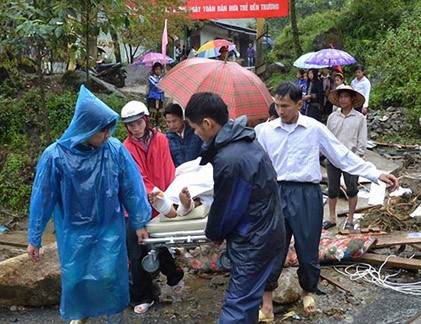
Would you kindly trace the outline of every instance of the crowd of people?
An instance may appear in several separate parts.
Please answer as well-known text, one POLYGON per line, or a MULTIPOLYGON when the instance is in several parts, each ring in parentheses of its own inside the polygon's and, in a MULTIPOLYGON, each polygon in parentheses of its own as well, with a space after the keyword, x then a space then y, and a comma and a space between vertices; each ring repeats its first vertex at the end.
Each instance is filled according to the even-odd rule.
MULTIPOLYGON (((175 178, 176 168, 199 157, 201 165, 211 164, 213 168, 213 193, 205 233, 211 241, 226 242, 227 254, 232 264, 231 275, 220 314, 219 323, 245 323, 268 322, 274 320, 272 293, 277 285, 293 235, 299 261, 298 278, 304 292, 303 309, 310 314, 317 310, 315 298, 320 272, 318 250, 322 228, 328 229, 336 225, 335 207, 339 192, 339 178, 344 173, 350 210, 346 226, 353 229, 353 213, 356 207, 358 176, 363 176, 375 183, 384 182, 393 190, 399 186, 395 176, 378 171, 374 165, 363 160, 367 137, 365 117, 368 105, 370 86, 363 67, 357 66, 355 80, 348 87, 341 72, 324 69, 319 76, 318 70, 298 71, 296 82, 282 83, 275 91, 268 121, 253 129, 248 127, 245 115, 230 121, 226 103, 217 94, 206 92, 194 94, 185 108, 173 102, 166 106, 162 116, 168 129, 165 134, 156 129, 156 118, 151 119, 151 111, 164 105, 164 95, 157 86, 163 70, 159 62, 152 67, 147 105, 139 101, 131 101, 122 107, 120 116, 85 88, 81 87, 73 119, 61 138, 46 149, 39 160, 31 199, 27 253, 32 261, 39 261, 42 234, 49 219, 53 213, 62 273, 62 296, 60 310, 62 317, 72 323, 83 323, 87 318, 106 315, 110 323, 124 323, 123 311, 130 303, 135 313, 144 314, 154 304, 152 275, 142 268, 141 261, 148 252, 148 246, 142 243, 149 235, 145 228, 146 224, 160 213, 168 217, 187 214, 201 203, 189 194, 188 182, 180 193, 180 205, 160 204, 158 194, 166 191, 175 178), (320 161, 320 155, 326 156, 329 182, 329 220, 323 222, 320 161), (111 136, 120 117, 127 131, 127 137, 123 143, 111 136), (327 126, 320 122, 326 117, 327 126)), ((173 256, 166 247, 158 250, 159 267, 175 295, 181 294, 184 286, 182 269, 176 266, 173 256)))
MULTIPOLYGON (((332 112, 337 110, 338 106, 334 105, 329 98, 329 94, 333 91, 347 85, 342 68, 339 65, 331 70, 328 68, 322 68, 321 70, 314 68, 308 70, 300 69, 297 72, 297 78, 294 83, 301 87, 302 91, 303 104, 301 112, 303 114, 325 123, 328 117, 332 112)), ((368 109, 370 92, 371 88, 371 84, 365 74, 365 70, 364 66, 359 64, 355 66, 354 70, 355 76, 351 83, 352 88, 364 96, 364 103, 354 108, 366 116, 368 109)))

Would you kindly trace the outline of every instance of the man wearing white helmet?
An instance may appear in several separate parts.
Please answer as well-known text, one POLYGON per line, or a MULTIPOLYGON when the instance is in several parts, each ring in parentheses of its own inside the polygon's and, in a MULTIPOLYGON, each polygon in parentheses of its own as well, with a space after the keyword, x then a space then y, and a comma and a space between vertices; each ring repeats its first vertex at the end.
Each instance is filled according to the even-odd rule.
MULTIPOLYGON (((131 154, 135 161, 142 176, 148 195, 157 187, 164 192, 175 178, 175 169, 170 152, 169 145, 166 136, 151 127, 149 120, 149 112, 146 106, 142 102, 136 101, 130 101, 122 108, 121 116, 128 132, 128 136, 123 144, 131 154)), ((131 303, 134 307, 135 313, 145 313, 153 303, 153 284, 151 274, 145 271, 141 266, 141 260, 147 255, 148 251, 146 246, 138 244, 133 230, 128 222, 128 251, 130 263, 130 269, 132 276, 132 284, 130 288, 131 303)), ((174 260, 167 248, 161 248, 158 254, 158 258, 160 262, 160 269, 167 277, 167 284, 173 288, 174 292, 181 292, 183 285, 183 271, 176 268, 174 260)), ((158 214, 157 210, 153 210, 152 218, 158 214)))

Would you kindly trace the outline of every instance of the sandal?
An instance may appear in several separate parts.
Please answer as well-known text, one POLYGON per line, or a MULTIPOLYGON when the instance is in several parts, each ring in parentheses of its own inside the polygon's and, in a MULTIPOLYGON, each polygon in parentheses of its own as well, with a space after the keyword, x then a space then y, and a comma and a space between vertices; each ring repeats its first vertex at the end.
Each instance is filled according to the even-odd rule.
POLYGON ((182 279, 177 285, 171 286, 172 289, 175 294, 180 295, 182 292, 184 288, 184 282, 182 279))
POLYGON ((146 313, 149 309, 154 303, 154 301, 153 301, 149 303, 143 303, 138 305, 134 307, 134 312, 138 314, 142 314, 146 313))
POLYGON ((316 304, 312 296, 311 295, 307 295, 303 297, 303 306, 304 310, 307 314, 311 314, 316 312, 317 311, 316 304))
POLYGON ((273 322, 275 318, 274 316, 270 317, 266 316, 262 311, 263 310, 259 310, 258 318, 258 322, 261 323, 266 323, 273 322))
POLYGON ((328 221, 324 221, 323 224, 323 229, 327 230, 331 228, 336 226, 336 223, 332 223, 331 221, 327 220, 328 221))
POLYGON ((354 230, 354 224, 352 223, 347 222, 345 225, 344 229, 347 230, 354 230))

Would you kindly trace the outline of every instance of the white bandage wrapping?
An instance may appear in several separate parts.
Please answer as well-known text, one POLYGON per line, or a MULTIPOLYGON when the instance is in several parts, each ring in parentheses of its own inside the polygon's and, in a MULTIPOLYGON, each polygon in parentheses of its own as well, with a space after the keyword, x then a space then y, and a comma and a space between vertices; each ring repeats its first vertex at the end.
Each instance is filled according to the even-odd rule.
POLYGON ((152 192, 153 193, 157 193, 156 197, 157 199, 157 201, 153 204, 152 204, 155 209, 159 212, 164 215, 166 215, 170 212, 172 205, 171 201, 170 201, 167 199, 165 197, 163 193, 159 188, 155 187, 154 188, 152 192))
POLYGON ((190 202, 190 207, 187 209, 180 203, 177 210, 177 215, 180 216, 184 216, 190 212, 194 209, 194 201, 191 197, 190 202))

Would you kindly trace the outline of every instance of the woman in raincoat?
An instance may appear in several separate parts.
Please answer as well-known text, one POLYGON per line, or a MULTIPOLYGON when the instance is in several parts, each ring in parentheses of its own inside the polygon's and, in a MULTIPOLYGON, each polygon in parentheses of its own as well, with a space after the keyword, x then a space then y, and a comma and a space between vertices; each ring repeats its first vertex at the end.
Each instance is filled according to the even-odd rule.
POLYGON ((107 314, 110 323, 123 323, 122 311, 129 305, 129 283, 127 267, 128 262, 125 241, 126 233, 125 229, 124 208, 129 213, 132 226, 136 229, 139 242, 148 235, 144 228, 150 218, 151 212, 143 182, 132 158, 120 141, 110 136, 116 126, 119 116, 105 104, 85 88, 81 86, 74 116, 69 127, 58 141, 50 145, 44 152, 39 160, 31 198, 28 235, 28 253, 30 260, 38 261, 42 234, 49 219, 53 213, 62 275, 62 291, 60 309, 62 317, 66 320, 80 320, 107 314))

